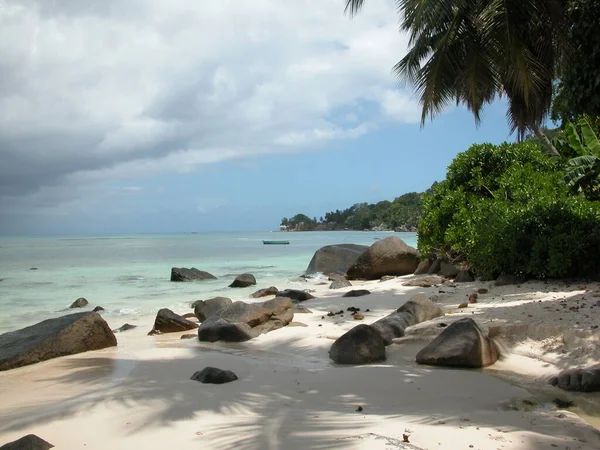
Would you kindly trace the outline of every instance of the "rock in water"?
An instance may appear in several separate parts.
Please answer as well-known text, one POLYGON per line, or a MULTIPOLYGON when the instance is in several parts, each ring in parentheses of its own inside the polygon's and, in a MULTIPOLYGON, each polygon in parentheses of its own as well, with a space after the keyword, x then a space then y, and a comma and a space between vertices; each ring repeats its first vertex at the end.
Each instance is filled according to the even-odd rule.
POLYGON ((336 364, 362 364, 382 361, 385 360, 385 344, 378 330, 368 325, 361 324, 353 328, 335 341, 329 352, 330 357, 336 364))
POLYGON ((202 370, 195 372, 190 379, 196 381, 206 384, 222 384, 231 382, 237 380, 238 378, 235 373, 229 370, 225 370, 212 367, 207 367, 202 370))
POLYGON ((415 249, 411 247, 395 236, 391 236, 376 242, 362 254, 358 258, 352 266, 348 269, 347 274, 348 279, 370 279, 368 280, 378 279, 385 275, 403 275, 412 274, 417 268, 420 258, 419 252, 415 249))
POLYGON ((138 326, 126 323, 125 324, 118 328, 112 331, 115 333, 126 331, 137 328, 137 327, 138 326))
POLYGON ((423 294, 417 294, 410 299, 402 306, 394 312, 372 324, 373 327, 379 331, 386 345, 390 345, 395 338, 404 336, 407 327, 444 315, 440 307, 423 294))
POLYGON ((159 310, 156 317, 153 329, 161 333, 166 333, 179 332, 198 328, 197 324, 184 318, 167 308, 159 310))
POLYGON ((70 306, 70 308, 79 308, 87 306, 89 303, 87 299, 83 298, 78 298, 77 300, 73 302, 70 306))
POLYGON ((204 321, 211 315, 215 313, 220 310, 229 306, 233 303, 230 298, 222 297, 216 297, 206 300, 200 300, 196 301, 191 305, 194 309, 194 313, 200 322, 204 321))
POLYGON ((342 296, 345 297, 358 297, 368 295, 372 293, 368 290, 364 289, 359 289, 357 290, 352 290, 347 292, 342 296))
POLYGON ((322 273, 327 274, 345 274, 347 271, 357 259, 368 247, 363 245, 349 244, 339 244, 335 245, 330 245, 323 247, 316 251, 306 270, 306 274, 322 273))
POLYGON ((175 282, 185 282, 206 280, 217 279, 217 277, 207 272, 199 270, 195 268, 181 268, 173 267, 171 270, 171 276, 170 281, 175 282))
POLYGON ((308 300, 316 298, 309 293, 305 291, 292 289, 285 289, 287 290, 279 291, 276 295, 276 297, 286 297, 291 299, 295 302, 302 302, 308 300))
POLYGON ((0 450, 49 450, 55 446, 33 434, 29 434, 15 441, 10 442, 4 445, 0 446, 0 450))
POLYGON ((550 379, 550 384, 551 384, 565 390, 569 391, 592 392, 596 392, 600 391, 600 364, 596 364, 596 365, 584 368, 578 368, 568 369, 561 372, 556 376, 550 379))
POLYGON ((251 295, 252 298, 260 298, 272 295, 276 295, 279 291, 277 287, 273 286, 264 289, 260 289, 252 294, 251 295))
POLYGON ((97 306, 91 311, 96 312, 100 312, 105 310, 104 308, 100 306, 97 306))
POLYGON ((494 343, 485 335, 472 318, 464 318, 453 323, 446 328, 429 344, 415 355, 418 364, 471 368, 477 368, 486 367, 495 363, 498 358, 498 352, 494 343))
POLYGON ((46 320, 26 328, 0 335, 0 371, 19 367, 62 356, 106 348, 117 345, 116 337, 102 317, 96 312, 80 312, 46 320))
POLYGON ((256 285, 256 281, 255 277, 251 274, 242 274, 237 276, 234 280, 229 286, 229 287, 234 288, 240 288, 247 287, 252 285, 256 285))

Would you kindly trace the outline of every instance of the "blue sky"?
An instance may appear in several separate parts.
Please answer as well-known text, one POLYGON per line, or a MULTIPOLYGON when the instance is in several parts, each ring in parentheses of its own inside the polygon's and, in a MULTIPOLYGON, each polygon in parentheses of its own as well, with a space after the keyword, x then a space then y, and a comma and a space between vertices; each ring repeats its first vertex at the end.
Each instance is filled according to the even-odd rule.
POLYGON ((476 142, 499 143, 510 138, 505 119, 505 105, 501 102, 489 106, 479 129, 465 109, 452 107, 421 128, 419 123, 420 111, 409 86, 399 87, 389 69, 406 52, 406 37, 398 32, 394 1, 370 0, 362 15, 352 20, 344 16, 342 0, 312 0, 284 5, 276 0, 258 0, 245 6, 234 0, 218 2, 171 1, 43 2, 10 0, 1 12, 4 38, 0 42, 0 58, 5 61, 0 86, 0 193, 0 234, 83 234, 157 232, 267 230, 276 228, 281 218, 301 212, 317 218, 332 209, 345 208, 356 202, 373 202, 428 188, 434 181, 443 179, 446 167, 456 154, 476 142))

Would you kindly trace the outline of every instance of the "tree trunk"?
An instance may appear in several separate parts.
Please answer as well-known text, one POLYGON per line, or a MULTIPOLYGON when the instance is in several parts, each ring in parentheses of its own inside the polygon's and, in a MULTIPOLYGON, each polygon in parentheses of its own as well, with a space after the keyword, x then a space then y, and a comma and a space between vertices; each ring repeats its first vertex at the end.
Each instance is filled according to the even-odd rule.
POLYGON ((538 126, 534 126, 533 129, 534 132, 539 139, 543 142, 547 149, 549 154, 553 156, 558 156, 558 157, 562 156, 560 154, 550 140, 545 134, 538 126))

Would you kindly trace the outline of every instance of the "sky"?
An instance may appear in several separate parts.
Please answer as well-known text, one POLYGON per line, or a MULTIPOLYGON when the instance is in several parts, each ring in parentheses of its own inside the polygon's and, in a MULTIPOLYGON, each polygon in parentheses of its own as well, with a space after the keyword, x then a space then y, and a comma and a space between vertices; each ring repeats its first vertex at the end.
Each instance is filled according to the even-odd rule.
POLYGON ((400 85, 390 69, 406 52, 409 38, 400 32, 394 0, 370 0, 355 19, 344 15, 344 0, 209 0, 0 0, 0 235, 148 233, 275 230, 283 217, 303 213, 311 217, 358 203, 390 200, 404 193, 424 190, 444 177, 447 166, 456 155, 474 143, 513 141, 505 121, 505 103, 490 104, 479 128, 464 107, 451 107, 421 128, 420 108, 409 85, 400 85))

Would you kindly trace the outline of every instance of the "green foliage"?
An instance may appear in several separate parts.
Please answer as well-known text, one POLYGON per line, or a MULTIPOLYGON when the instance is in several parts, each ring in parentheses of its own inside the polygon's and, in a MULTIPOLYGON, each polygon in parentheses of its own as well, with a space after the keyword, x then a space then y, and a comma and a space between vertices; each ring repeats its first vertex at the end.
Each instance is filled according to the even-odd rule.
POLYGON ((419 250, 425 254, 433 253, 464 256, 475 272, 493 278, 503 272, 544 278, 585 275, 600 272, 600 257, 597 251, 600 246, 600 204, 578 196, 572 196, 563 182, 564 172, 560 162, 543 154, 534 143, 492 145, 487 144, 474 146, 457 156, 450 166, 446 180, 438 185, 423 200, 423 217, 419 226, 419 250))

